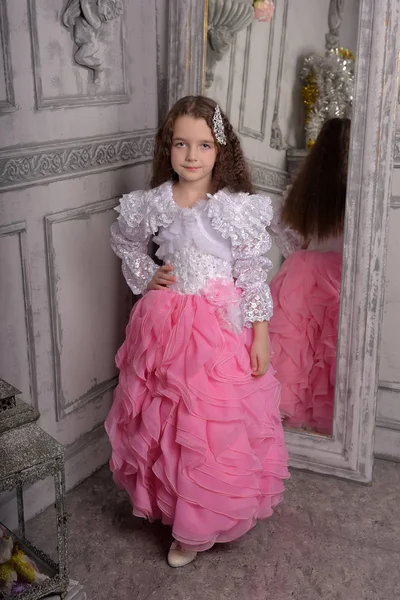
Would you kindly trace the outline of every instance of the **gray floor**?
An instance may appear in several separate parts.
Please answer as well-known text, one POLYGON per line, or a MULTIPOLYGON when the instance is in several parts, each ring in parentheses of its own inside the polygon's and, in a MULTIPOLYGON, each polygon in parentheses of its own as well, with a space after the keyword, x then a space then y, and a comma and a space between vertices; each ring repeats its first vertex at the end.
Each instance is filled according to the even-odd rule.
MULTIPOLYGON (((199 556, 193 564, 175 571, 167 566, 165 558, 170 541, 168 530, 156 524, 151 525, 131 516, 130 506, 124 494, 116 490, 106 467, 96 473, 68 495, 68 505, 70 516, 70 551, 71 575, 85 587, 89 600, 318 600, 392 600, 400 597, 400 464, 378 461, 375 468, 374 481, 371 487, 295 471, 287 485, 285 501, 271 519, 259 523, 254 530, 235 543, 217 547, 199 556)), ((30 525, 31 533, 43 547, 50 547, 50 512, 46 511, 30 525)))

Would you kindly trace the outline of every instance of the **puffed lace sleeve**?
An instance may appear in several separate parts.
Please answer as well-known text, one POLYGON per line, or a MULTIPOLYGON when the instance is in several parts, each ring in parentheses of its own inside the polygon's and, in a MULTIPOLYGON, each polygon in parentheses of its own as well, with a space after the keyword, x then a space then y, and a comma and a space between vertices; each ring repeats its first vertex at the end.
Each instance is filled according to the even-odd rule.
POLYGON ((151 235, 155 232, 149 218, 149 192, 136 191, 123 196, 119 205, 116 209, 119 214, 117 221, 111 227, 111 246, 113 250, 122 261, 122 270, 125 278, 130 288, 135 295, 140 295, 144 293, 148 284, 156 271, 158 267, 148 254, 148 245, 151 235))
POLYGON ((280 215, 283 203, 292 186, 290 184, 286 189, 282 197, 280 205, 276 211, 275 211, 271 222, 267 229, 272 239, 285 258, 294 252, 302 248, 305 241, 301 235, 292 229, 288 225, 281 221, 280 215))
POLYGON ((271 223, 273 212, 270 197, 261 195, 231 194, 221 191, 209 201, 209 214, 213 227, 221 233, 223 237, 230 238, 232 246, 232 254, 234 262, 233 271, 237 287, 242 288, 242 308, 245 327, 251 327, 254 322, 269 320, 273 312, 273 305, 269 287, 267 283, 267 271, 272 268, 272 263, 266 256, 271 247, 271 240, 266 228, 271 223))

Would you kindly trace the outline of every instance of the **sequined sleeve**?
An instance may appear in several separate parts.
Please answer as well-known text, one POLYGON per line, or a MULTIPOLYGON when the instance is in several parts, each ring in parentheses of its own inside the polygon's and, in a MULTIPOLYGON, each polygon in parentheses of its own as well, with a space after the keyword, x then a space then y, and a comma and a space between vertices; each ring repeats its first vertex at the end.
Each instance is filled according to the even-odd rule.
POLYGON ((292 229, 286 224, 282 222, 280 216, 283 203, 291 187, 291 185, 286 188, 281 201, 281 203, 277 210, 275 211, 271 222, 267 229, 272 239, 285 258, 294 252, 302 248, 304 241, 303 237, 298 233, 292 229))
POLYGON ((234 275, 237 287, 242 288, 242 308, 245 326, 251 327, 254 322, 269 320, 273 312, 273 305, 269 287, 267 283, 267 271, 272 268, 272 263, 266 256, 271 247, 271 240, 266 228, 271 223, 273 212, 270 198, 266 196, 242 194, 226 195, 223 199, 220 193, 218 201, 211 203, 209 213, 213 225, 223 236, 231 239, 234 264, 234 275))
POLYGON ((148 284, 156 271, 158 267, 148 254, 148 242, 153 232, 147 217, 147 192, 133 192, 122 197, 119 208, 115 209, 120 213, 118 218, 111 228, 111 247, 122 261, 122 270, 125 278, 130 288, 135 295, 140 295, 144 293, 148 284))

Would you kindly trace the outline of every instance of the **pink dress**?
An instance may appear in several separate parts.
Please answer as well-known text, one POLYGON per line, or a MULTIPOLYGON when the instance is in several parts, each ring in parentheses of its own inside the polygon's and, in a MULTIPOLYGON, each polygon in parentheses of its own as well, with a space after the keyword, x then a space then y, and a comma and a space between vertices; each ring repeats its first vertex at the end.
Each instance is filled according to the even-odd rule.
POLYGON ((152 520, 160 519, 172 528, 173 535, 187 550, 208 550, 215 542, 229 542, 241 536, 254 526, 258 519, 269 517, 282 498, 284 478, 288 478, 287 455, 279 411, 280 387, 271 368, 264 377, 256 379, 251 376, 249 352, 253 337, 252 322, 271 317, 272 303, 265 275, 271 264, 265 256, 271 246, 265 228, 273 216, 269 198, 221 191, 189 209, 181 209, 173 200, 171 182, 147 192, 134 192, 123 197, 119 207, 120 216, 112 228, 112 247, 122 260, 123 273, 134 294, 142 294, 157 267, 146 252, 149 239, 157 232, 158 256, 164 263, 173 265, 178 280, 170 289, 147 292, 132 311, 124 343, 116 356, 120 374, 112 408, 106 421, 106 428, 112 447, 111 469, 116 483, 129 494, 135 515, 152 520))
POLYGON ((312 241, 306 250, 300 249, 304 240, 297 234, 280 223, 278 218, 273 218, 269 230, 286 259, 271 283, 271 291, 274 307, 274 313, 269 326, 272 354, 271 361, 276 371, 276 375, 282 386, 280 410, 286 427, 311 429, 323 434, 332 434, 334 406, 334 390, 336 370, 336 355, 340 298, 343 238, 332 238, 319 243, 312 241))

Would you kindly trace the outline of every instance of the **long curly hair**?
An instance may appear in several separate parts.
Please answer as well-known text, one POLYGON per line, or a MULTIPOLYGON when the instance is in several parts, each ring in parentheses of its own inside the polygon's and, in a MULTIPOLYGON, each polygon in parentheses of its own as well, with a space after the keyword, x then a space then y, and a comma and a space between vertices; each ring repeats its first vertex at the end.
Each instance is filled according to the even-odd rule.
POLYGON ((306 240, 315 239, 320 241, 329 237, 343 234, 344 226, 350 130, 351 121, 348 119, 332 118, 324 124, 314 144, 285 201, 280 218, 293 229, 302 235, 306 240))
MULTIPOLYGON (((215 140, 213 129, 213 116, 217 103, 212 99, 201 96, 188 96, 181 99, 172 107, 159 129, 156 138, 153 162, 153 173, 151 181, 151 188, 156 187, 169 180, 178 181, 178 175, 173 172, 171 164, 171 150, 174 127, 176 120, 182 116, 190 116, 196 119, 204 119, 212 132, 215 140)), ((254 193, 254 190, 239 139, 238 138, 225 114, 221 111, 226 139, 226 145, 219 145, 216 140, 217 154, 216 162, 213 171, 213 185, 216 191, 226 187, 232 192, 243 192, 254 193)))

